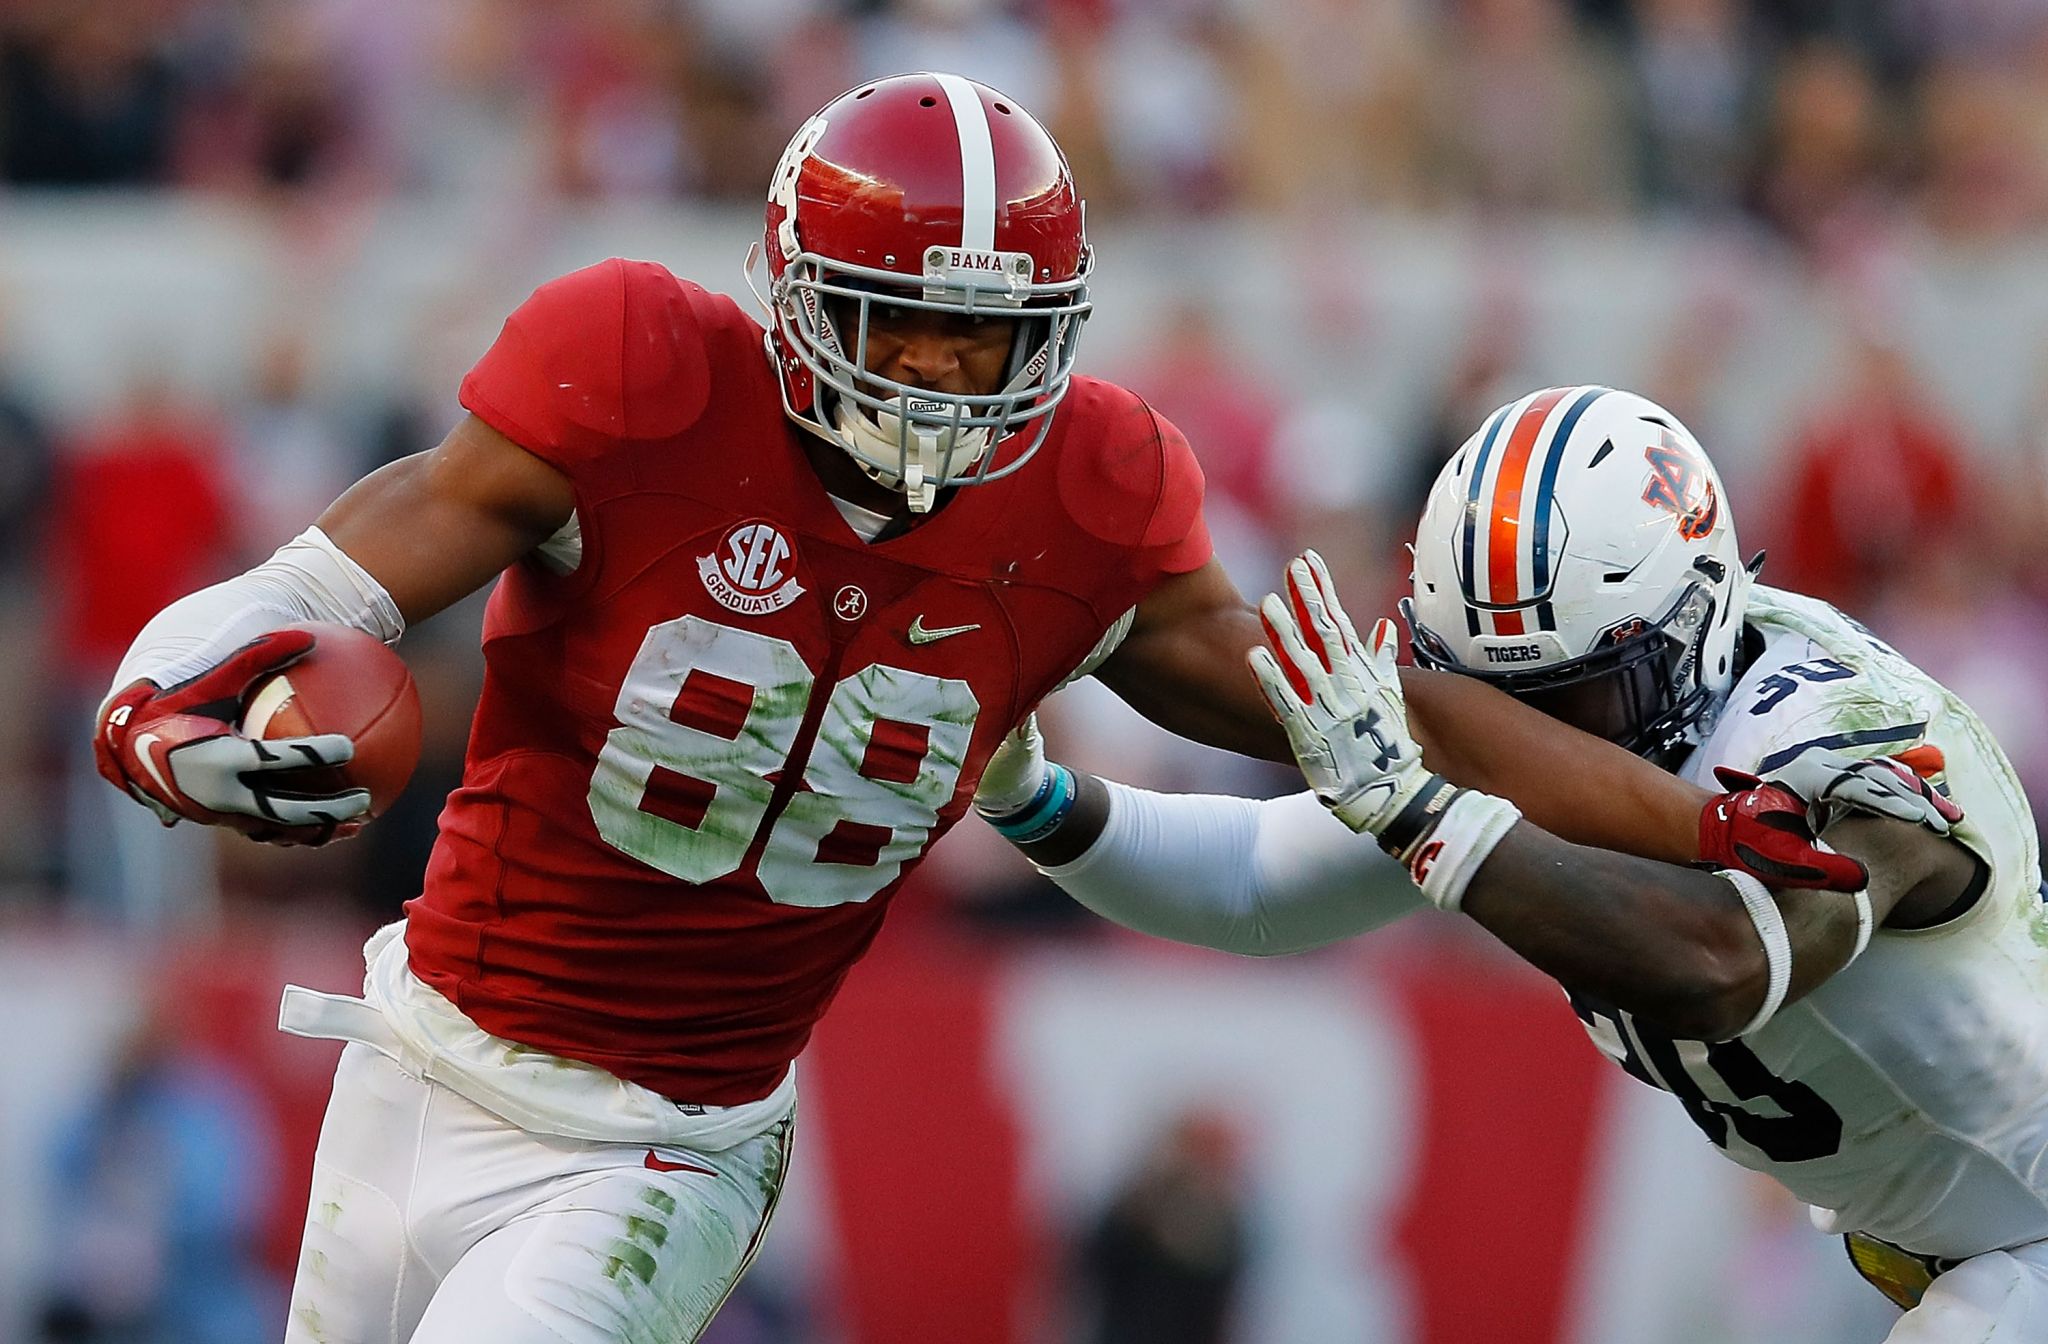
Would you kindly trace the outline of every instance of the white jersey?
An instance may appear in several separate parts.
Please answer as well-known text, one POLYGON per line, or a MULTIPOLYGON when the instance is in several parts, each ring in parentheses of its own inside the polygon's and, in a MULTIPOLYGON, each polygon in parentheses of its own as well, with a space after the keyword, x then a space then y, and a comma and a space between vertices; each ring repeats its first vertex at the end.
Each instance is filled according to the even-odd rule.
POLYGON ((1860 1230, 1922 1254, 1956 1259, 2048 1237, 2048 932, 2035 827, 2013 769, 1980 721, 1956 697, 1826 603, 1758 586, 1746 616, 1765 641, 1761 654, 1735 687, 1705 743, 1685 762, 1684 777, 1713 790, 1716 764, 1762 773, 1815 746, 1862 755, 1894 754, 1925 742, 1939 747, 1947 761, 1942 783, 1965 812, 1955 836, 1989 864, 1990 884, 1972 908, 1938 927, 1906 932, 1879 929, 1862 958, 1742 1040, 1711 1044, 1675 1040, 1607 1005, 1574 1000, 1597 1045, 1636 1076, 1673 1093, 1714 1143, 1740 1164, 1769 1175, 1812 1206, 1823 1231, 1860 1230))

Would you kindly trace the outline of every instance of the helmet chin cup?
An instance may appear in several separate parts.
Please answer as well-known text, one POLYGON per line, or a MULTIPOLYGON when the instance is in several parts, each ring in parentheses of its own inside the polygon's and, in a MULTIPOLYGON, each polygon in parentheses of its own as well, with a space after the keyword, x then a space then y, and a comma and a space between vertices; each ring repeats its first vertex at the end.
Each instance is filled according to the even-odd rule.
POLYGON ((901 414, 885 412, 873 416, 839 398, 833 416, 834 440, 872 480, 904 494, 912 512, 927 513, 934 507, 939 489, 959 476, 969 475, 990 447, 990 434, 986 428, 962 429, 956 425, 928 426, 901 414))

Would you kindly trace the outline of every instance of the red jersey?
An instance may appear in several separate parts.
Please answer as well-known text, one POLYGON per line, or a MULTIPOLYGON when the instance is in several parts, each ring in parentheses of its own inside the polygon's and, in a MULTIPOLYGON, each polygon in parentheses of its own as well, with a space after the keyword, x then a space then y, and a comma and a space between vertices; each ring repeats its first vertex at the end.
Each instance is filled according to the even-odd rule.
POLYGON ((866 544, 849 528, 813 471, 781 403, 759 327, 734 304, 648 263, 613 260, 544 285, 515 314, 460 389, 465 408, 572 479, 583 543, 580 567, 561 576, 531 558, 505 572, 489 603, 483 632, 487 669, 461 786, 448 801, 422 895, 407 905, 412 970, 490 1033, 599 1067, 683 1102, 736 1105, 772 1092, 877 927, 904 875, 967 808, 985 763, 1002 738, 1162 579, 1207 562, 1199 472, 1182 436, 1128 391, 1076 377, 1038 454, 1010 478, 960 490, 936 514, 891 540, 866 544))

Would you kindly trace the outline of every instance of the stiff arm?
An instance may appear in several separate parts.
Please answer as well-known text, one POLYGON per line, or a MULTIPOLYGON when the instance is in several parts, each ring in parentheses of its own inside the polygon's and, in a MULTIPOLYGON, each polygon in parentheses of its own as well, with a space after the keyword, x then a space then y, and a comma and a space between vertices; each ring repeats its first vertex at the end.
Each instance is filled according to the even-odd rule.
MULTIPOLYGON (((1432 769, 1456 784, 1510 799, 1531 819, 1576 842, 1676 864, 1698 859, 1698 818, 1711 795, 1613 745, 1574 730, 1475 680, 1406 668, 1401 674, 1412 727, 1432 769)), ((1165 581, 1138 606, 1130 633, 1096 672, 1097 678, 1148 719, 1184 737, 1247 755, 1290 764, 1288 741, 1244 664, 1247 652, 1265 642, 1260 618, 1213 559, 1206 566, 1165 581)), ((1074 858, 1079 848, 1067 852, 1048 856, 1050 863, 1074 858)))
MULTIPOLYGON (((1397 863, 1331 815, 1310 792, 1261 801, 1210 795, 1169 795, 1077 774, 1078 804, 1054 836, 1071 856, 1048 863, 1048 841, 1018 847, 1069 895, 1099 915, 1138 932, 1243 955, 1293 954, 1367 932, 1430 904, 1397 863)), ((1473 876, 1459 909, 1517 954, 1564 985, 1622 1007, 1680 1038, 1711 1040, 1736 1036, 1755 1017, 1769 992, 1770 966, 1755 924, 1737 888, 1723 875, 1571 844, 1524 819, 1514 825, 1473 876)), ((1867 898, 1873 920, 1911 925, 1967 896, 1982 868, 1964 847, 1904 821, 1859 814, 1828 829, 1828 844, 1861 860, 1872 874, 1867 898)), ((1853 894, 1816 890, 1770 891, 1791 950, 1787 1004, 1809 993, 1846 965, 1858 949, 1860 915, 1853 894)))

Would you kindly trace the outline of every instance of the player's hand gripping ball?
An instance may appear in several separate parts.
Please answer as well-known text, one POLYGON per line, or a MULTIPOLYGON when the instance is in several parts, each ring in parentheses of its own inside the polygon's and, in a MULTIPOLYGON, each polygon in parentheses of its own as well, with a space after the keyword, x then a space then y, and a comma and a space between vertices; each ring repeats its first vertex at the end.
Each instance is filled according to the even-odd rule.
POLYGON ((335 625, 308 623, 265 634, 196 678, 165 689, 145 679, 123 689, 103 707, 94 746, 101 774, 154 810, 167 826, 183 819, 235 829, 261 841, 290 845, 317 845, 352 834, 396 799, 416 763, 421 740, 417 691, 401 658, 366 633, 335 625))

